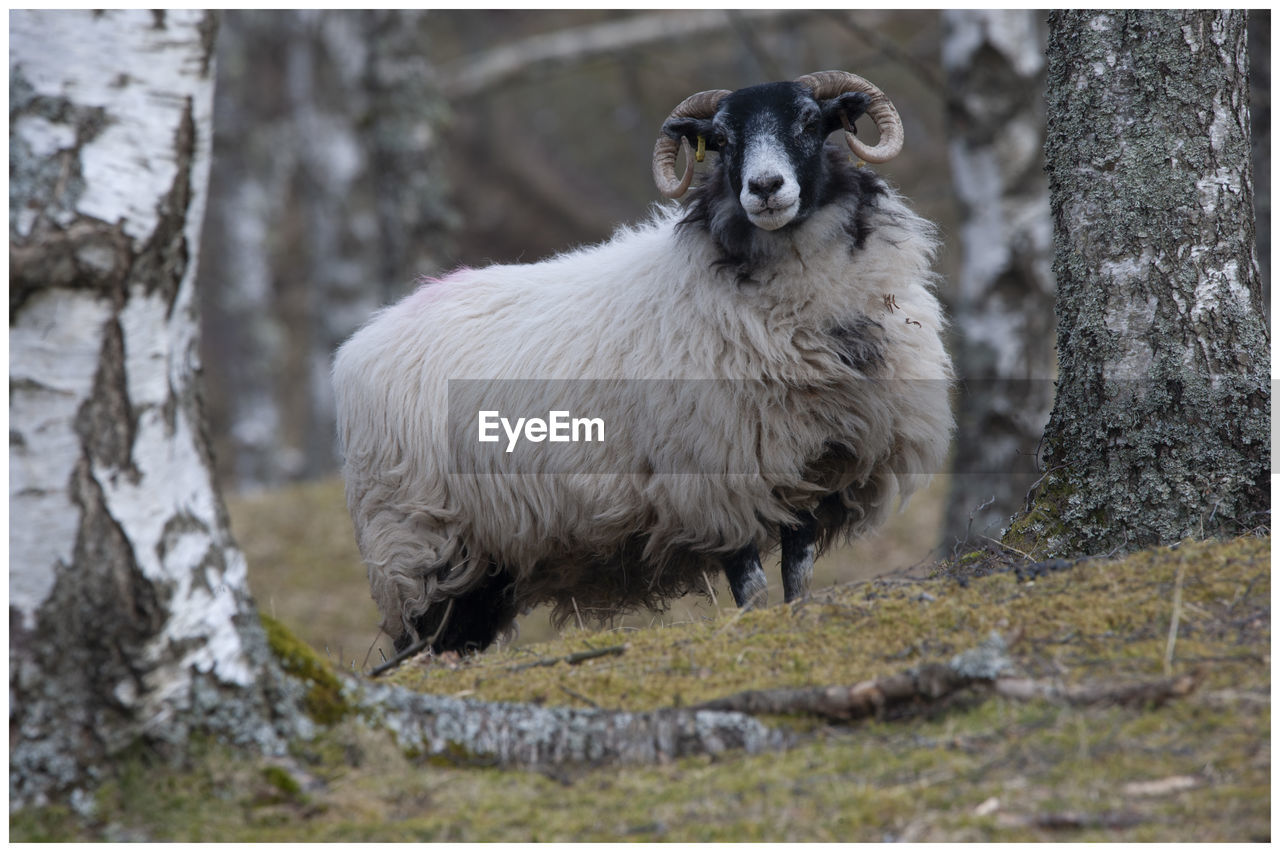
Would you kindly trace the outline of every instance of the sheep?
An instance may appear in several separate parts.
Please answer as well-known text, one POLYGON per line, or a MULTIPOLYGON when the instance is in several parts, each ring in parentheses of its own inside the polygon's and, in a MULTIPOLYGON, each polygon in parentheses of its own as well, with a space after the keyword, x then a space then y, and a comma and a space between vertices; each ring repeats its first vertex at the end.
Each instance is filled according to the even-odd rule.
POLYGON ((558 625, 575 616, 606 622, 619 614, 710 588, 710 577, 723 570, 739 607, 763 606, 767 600, 761 554, 780 547, 785 601, 806 595, 815 556, 833 542, 867 534, 944 463, 953 423, 948 400, 951 365, 941 339, 945 321, 935 295, 936 230, 877 175, 825 140, 837 129, 862 162, 885 162, 903 147, 902 124, 889 98, 862 77, 837 70, 742 89, 702 92, 685 99, 664 122, 653 152, 654 182, 671 201, 656 205, 647 221, 619 228, 609 240, 534 263, 456 270, 378 312, 337 351, 333 371, 347 501, 384 629, 400 649, 425 646, 435 652, 484 650, 533 606, 550 602, 558 625), (568 405, 604 425, 602 441, 554 442, 546 434, 568 405), (863 145, 852 128, 864 112, 878 124, 879 144, 863 145), (694 165, 708 149, 718 155, 705 180, 689 192, 694 165), (523 419, 524 431, 498 416, 503 411, 549 413, 550 420, 523 419), (675 176, 677 149, 685 151, 686 173, 675 176))

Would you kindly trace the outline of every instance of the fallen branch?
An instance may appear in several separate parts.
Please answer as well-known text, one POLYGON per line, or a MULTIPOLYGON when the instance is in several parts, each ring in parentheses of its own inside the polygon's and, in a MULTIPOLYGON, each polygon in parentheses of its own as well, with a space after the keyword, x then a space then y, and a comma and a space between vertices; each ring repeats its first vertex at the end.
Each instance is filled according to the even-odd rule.
POLYGON ((976 684, 989 684, 1010 667, 1005 641, 997 633, 973 650, 956 656, 948 663, 930 663, 896 674, 851 685, 786 689, 752 690, 695 705, 694 709, 742 712, 747 714, 816 715, 839 722, 876 716, 907 704, 932 703, 976 684))
POLYGON ((1001 677, 994 682, 994 693, 1007 698, 1026 701, 1037 700, 1074 706, 1115 705, 1124 706, 1159 706, 1171 698, 1184 697, 1195 690, 1201 679, 1201 672, 1196 672, 1182 676, 1144 681, 1082 684, 1072 686, 1023 678, 1001 677))
POLYGON ((751 715, 816 715, 830 720, 845 721, 881 716, 887 711, 909 704, 933 703, 978 683, 989 683, 991 679, 975 677, 958 673, 947 664, 928 664, 898 674, 858 683, 853 685, 788 689, 750 690, 696 705, 694 709, 742 712, 751 715))
POLYGON ((1146 681, 1069 685, 1001 674, 1010 667, 1002 638, 994 636, 982 646, 943 663, 930 663, 896 674, 843 686, 750 690, 699 704, 692 709, 740 712, 750 715, 815 715, 829 720, 844 721, 883 716, 887 712, 910 705, 918 706, 935 704, 973 686, 988 689, 995 694, 1014 700, 1042 701, 1073 706, 1117 705, 1124 706, 1158 706, 1169 699, 1190 694, 1200 682, 1200 673, 1146 681))
POLYGON ((378 681, 351 679, 348 697, 370 724, 391 731, 402 748, 420 756, 462 765, 491 765, 542 768, 565 765, 654 764, 685 756, 740 751, 750 754, 783 749, 791 745, 792 737, 743 714, 676 709, 635 712, 543 706, 525 703, 490 702, 418 693, 378 681))
POLYGON ((629 646, 625 644, 576 652, 565 656, 538 660, 533 662, 519 664, 508 668, 508 672, 516 672, 532 668, 551 666, 564 662, 570 665, 575 665, 590 659, 606 656, 619 655, 625 652, 629 646))
POLYGON ((1131 828, 1141 824, 1144 818, 1137 813, 1125 811, 1109 811, 1098 813, 1092 813, 1077 811, 1065 811, 1034 814, 1001 814, 997 821, 1002 827, 1031 827, 1053 831, 1062 830, 1108 829, 1115 830, 1131 828))

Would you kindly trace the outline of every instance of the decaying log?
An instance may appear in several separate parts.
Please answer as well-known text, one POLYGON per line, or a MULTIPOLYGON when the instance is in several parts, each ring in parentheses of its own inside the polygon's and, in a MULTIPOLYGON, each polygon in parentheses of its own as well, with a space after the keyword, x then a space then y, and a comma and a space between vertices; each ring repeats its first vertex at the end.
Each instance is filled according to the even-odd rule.
POLYGON ((995 693, 1003 697, 1020 700, 1039 700, 1074 706, 1112 705, 1137 707, 1161 705, 1171 698, 1184 697, 1195 690, 1201 679, 1201 672, 1194 672, 1182 676, 1130 682, 1109 682, 1068 685, 1024 678, 1001 677, 993 683, 995 693))
MULTIPOLYGON (((1013 676, 1004 638, 994 633, 986 642, 943 663, 931 663, 853 685, 747 691, 684 708, 631 712, 597 708, 543 707, 535 704, 492 702, 418 693, 372 680, 348 680, 348 697, 372 723, 391 731, 402 748, 427 758, 467 765, 524 766, 538 768, 566 765, 651 764, 691 755, 743 751, 749 754, 787 748, 797 736, 763 725, 754 714, 813 715, 841 722, 882 715, 893 710, 934 706, 970 687, 1015 700, 1046 701, 1074 706, 1106 704, 1149 705, 1188 694, 1198 685, 1198 674, 1148 681, 1070 686, 1013 676)), ((622 652, 626 646, 610 646, 538 663, 569 662, 622 652)))
POLYGON ((417 693, 393 686, 365 680, 356 701, 373 724, 391 731, 401 747, 424 757, 458 764, 539 767, 561 765, 654 764, 685 756, 742 751, 751 754, 786 748, 791 735, 768 727, 752 717, 739 713, 686 709, 664 709, 646 712, 630 712, 480 701, 417 693))
POLYGON ((1027 701, 1043 701, 1074 706, 1116 705, 1127 706, 1158 706, 1169 699, 1190 694, 1200 682, 1200 672, 1175 677, 1131 682, 1110 682, 1070 685, 1003 674, 1011 668, 1003 640, 995 634, 980 647, 959 655, 946 663, 930 663, 888 676, 859 682, 853 685, 746 691, 699 704, 694 709, 742 712, 751 715, 816 715, 836 722, 883 716, 886 712, 912 706, 932 706, 970 687, 978 687, 1005 698, 1027 701))

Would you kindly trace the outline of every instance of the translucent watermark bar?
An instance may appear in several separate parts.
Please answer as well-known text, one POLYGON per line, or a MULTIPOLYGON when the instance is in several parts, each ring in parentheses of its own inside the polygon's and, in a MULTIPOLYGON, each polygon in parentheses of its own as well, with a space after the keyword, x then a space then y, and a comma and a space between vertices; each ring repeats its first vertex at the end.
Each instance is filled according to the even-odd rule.
POLYGON ((755 380, 451 380, 448 384, 448 425, 451 474, 620 474, 769 475, 793 477, 805 466, 819 464, 826 453, 866 454, 900 472, 934 474, 954 472, 1020 475, 1037 472, 1038 428, 1046 413, 1044 400, 1052 396, 1053 380, 987 380, 952 382, 918 380, 866 379, 834 389, 755 380), (920 470, 918 456, 892 454, 899 435, 927 434, 945 419, 941 399, 956 401, 961 393, 996 401, 1002 409, 994 419, 981 454, 957 448, 933 470, 920 470))

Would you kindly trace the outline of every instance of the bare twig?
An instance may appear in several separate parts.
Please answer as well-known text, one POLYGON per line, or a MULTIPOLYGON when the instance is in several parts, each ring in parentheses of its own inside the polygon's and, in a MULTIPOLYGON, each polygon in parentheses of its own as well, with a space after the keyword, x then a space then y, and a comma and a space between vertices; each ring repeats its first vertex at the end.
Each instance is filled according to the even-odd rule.
POLYGON ((1030 555, 1012 546, 991 537, 984 535, 980 536, 1000 548, 1008 551, 1021 557, 1029 562, 1035 561, 1030 555))
POLYGON ((369 677, 376 677, 396 667, 402 662, 428 648, 440 636, 447 624, 452 612, 453 604, 453 599, 449 599, 446 611, 437 630, 429 637, 423 638, 397 654, 388 661, 370 670, 369 677))
POLYGON ((1175 581, 1173 597, 1172 611, 1163 664, 1164 675, 1169 678, 1172 674, 1172 668, 1175 646, 1181 611, 1182 588, 1186 564, 1185 556, 1180 559, 1175 581))
POLYGON ((713 587, 706 572, 702 571, 701 573, 709 593, 712 603, 714 609, 719 610, 718 600, 713 587))
MULTIPOLYGON (((362 663, 362 668, 367 666, 372 653, 377 644, 379 638, 386 632, 380 628, 375 635, 367 651, 366 656, 362 663)), ((384 662, 386 662, 386 658, 385 655, 379 647, 379 652, 384 662)))
POLYGON ((507 671, 514 672, 528 669, 555 665, 563 661, 572 666, 588 660, 604 656, 619 655, 627 651, 630 645, 624 644, 587 650, 573 653, 565 656, 540 660, 509 667, 507 671))
POLYGON ((564 685, 560 684, 559 686, 561 690, 571 697, 576 699, 594 708, 598 709, 600 705, 596 702, 588 697, 580 693, 575 691, 564 685))
POLYGON ((1201 781, 1197 776, 1177 775, 1156 780, 1132 782, 1123 785, 1120 790, 1124 795, 1146 797, 1167 795, 1193 789, 1201 785, 1201 781))
MULTIPOLYGON (((952 563, 956 562, 959 557, 959 548, 971 540, 973 524, 977 513, 985 510, 995 503, 996 497, 993 495, 969 512, 964 538, 957 538, 954 543, 952 549, 952 563)), ((886 296, 886 300, 890 298, 886 296)), ((896 308, 896 300, 894 305, 896 308)))

